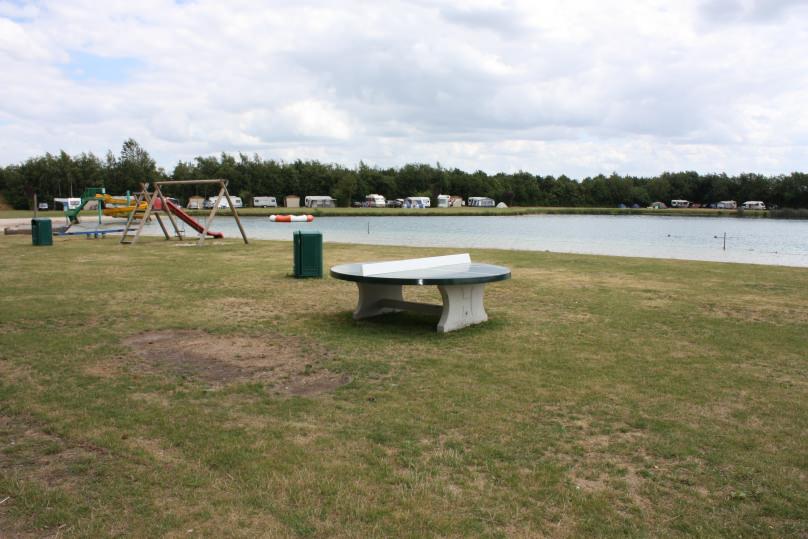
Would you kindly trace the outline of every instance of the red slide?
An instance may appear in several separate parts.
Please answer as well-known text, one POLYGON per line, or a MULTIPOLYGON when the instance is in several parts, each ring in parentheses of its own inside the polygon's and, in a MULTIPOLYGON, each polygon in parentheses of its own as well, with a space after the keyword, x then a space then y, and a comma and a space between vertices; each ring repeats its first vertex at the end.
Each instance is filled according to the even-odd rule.
MULTIPOLYGON (((200 233, 204 232, 204 227, 196 220, 191 216, 185 212, 178 206, 169 200, 166 200, 167 205, 169 210, 179 218, 195 230, 200 233)), ((223 233, 219 232, 208 231, 207 234, 212 237, 217 238, 223 238, 223 233)), ((159 199, 155 201, 155 209, 159 204, 159 199)))

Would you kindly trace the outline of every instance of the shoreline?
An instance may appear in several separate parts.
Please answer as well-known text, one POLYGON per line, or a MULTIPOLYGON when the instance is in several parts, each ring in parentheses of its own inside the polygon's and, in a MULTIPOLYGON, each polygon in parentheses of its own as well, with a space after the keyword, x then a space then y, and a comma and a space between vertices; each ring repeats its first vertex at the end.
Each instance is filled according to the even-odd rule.
MULTIPOLYGON (((503 247, 479 246, 480 247, 459 246, 449 248, 454 251, 459 250, 491 250, 503 252, 524 253, 545 253, 543 254, 601 257, 655 261, 663 261, 725 264, 746 265, 775 268, 808 269, 808 265, 777 263, 768 263, 751 260, 722 260, 706 258, 689 258, 673 256, 658 256, 631 254, 621 254, 596 252, 569 251, 545 249, 519 249, 503 247)), ((394 247, 415 247, 405 244, 357 241, 327 240, 324 244, 332 244, 342 246, 394 247)), ((292 243, 292 239, 260 238, 252 237, 250 242, 275 242, 292 243)), ((173 240, 177 246, 185 245, 189 242, 195 243, 197 235, 188 236, 181 242, 175 239, 173 240)), ((144 230, 143 237, 152 238, 162 238, 162 233, 152 233, 144 230)), ((438 249, 446 247, 439 245, 422 245, 418 248, 438 249)), ((232 237, 225 237, 224 242, 234 241, 241 244, 240 238, 232 237)), ((68 236, 60 236, 54 233, 54 238, 68 239, 68 236)), ((205 244, 214 245, 215 240, 207 239, 205 244)), ((121 233, 109 233, 109 237, 116 237, 121 233)), ((0 228, 2 228, 4 220, 0 219, 0 228)))
MULTIPOLYGON (((238 212, 240 216, 268 216, 274 214, 310 214, 316 217, 383 217, 399 216, 412 217, 417 216, 429 217, 440 216, 469 217, 541 215, 597 215, 618 216, 631 215, 703 217, 771 218, 768 210, 730 210, 701 208, 695 209, 671 208, 664 209, 636 208, 546 207, 473 208, 469 207, 453 208, 438 208, 434 207, 417 209, 407 208, 279 208, 241 208, 238 212)), ((196 216, 206 216, 210 210, 185 210, 190 214, 196 216)), ((216 215, 232 215, 231 211, 222 209, 216 215)))
MULTIPOLYGON (((574 207, 539 207, 480 208, 473 207, 449 208, 440 208, 434 207, 417 209, 411 208, 309 208, 305 207, 297 208, 276 207, 272 208, 257 208, 245 207, 238 210, 239 216, 267 216, 275 214, 309 214, 320 217, 439 216, 454 216, 458 217, 475 216, 569 215, 587 215, 632 216, 643 215, 695 217, 726 217, 764 219, 776 219, 771 210, 737 210, 698 208, 668 208, 664 209, 640 208, 574 207)), ((0 227, 6 219, 17 219, 30 222, 32 212, 24 210, 0 210, 0 227)), ((39 212, 39 216, 54 219, 63 219, 64 215, 60 212, 50 211, 39 212)), ((203 217, 208 215, 211 210, 185 209, 187 213, 196 217, 203 217)), ((229 209, 220 209, 216 216, 231 216, 229 209)), ((798 212, 805 212, 808 219, 808 210, 794 210, 798 212)), ((773 210, 776 212, 788 210, 773 210)))

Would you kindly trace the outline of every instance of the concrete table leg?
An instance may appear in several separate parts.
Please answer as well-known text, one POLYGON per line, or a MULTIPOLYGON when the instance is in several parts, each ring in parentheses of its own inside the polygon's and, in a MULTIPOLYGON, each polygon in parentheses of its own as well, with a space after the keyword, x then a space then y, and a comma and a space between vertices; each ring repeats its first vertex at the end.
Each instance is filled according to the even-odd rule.
POLYGON ((361 319, 387 313, 398 312, 402 309, 379 305, 386 300, 399 302, 403 303, 402 285, 373 284, 357 282, 359 295, 357 307, 353 314, 353 319, 361 319))
POLYGON ((484 292, 484 284, 477 284, 473 285, 443 285, 438 287, 443 299, 443 308, 442 315, 436 330, 443 333, 456 330, 467 326, 485 322, 488 318, 484 308, 483 300, 484 292))

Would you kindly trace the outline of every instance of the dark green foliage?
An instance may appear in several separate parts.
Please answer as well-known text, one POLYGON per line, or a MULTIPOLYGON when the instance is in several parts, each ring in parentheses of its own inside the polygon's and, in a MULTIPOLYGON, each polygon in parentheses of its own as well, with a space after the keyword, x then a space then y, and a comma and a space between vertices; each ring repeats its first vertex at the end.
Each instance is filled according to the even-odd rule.
MULTIPOLYGON (((489 196, 508 205, 582 207, 646 206, 655 200, 668 203, 673 199, 684 199, 704 204, 727 200, 762 200, 769 206, 788 208, 808 208, 808 174, 795 172, 788 175, 768 176, 751 173, 729 176, 725 174, 702 174, 692 171, 665 173, 655 177, 621 176, 615 173, 609 176, 599 175, 578 181, 562 175, 558 177, 536 175, 526 172, 488 174, 480 170, 470 173, 457 169, 445 169, 439 164, 407 164, 399 168, 376 168, 361 162, 353 169, 336 164, 306 161, 285 162, 242 154, 199 157, 189 162, 178 162, 170 176, 165 173, 135 140, 124 141, 119 157, 109 151, 103 161, 91 153, 71 157, 64 152, 31 158, 21 164, 0 167, 0 191, 16 209, 29 209, 33 192, 43 201, 49 202, 55 197, 79 196, 86 187, 105 186, 108 192, 116 194, 138 190, 141 182, 169 179, 175 180, 221 178, 228 180, 231 193, 241 195, 247 204, 250 196, 275 196, 280 200, 287 195, 332 195, 342 207, 363 199, 366 194, 378 193, 389 199, 411 196, 436 196, 440 193, 463 196, 489 196)), ((214 186, 177 186, 169 194, 184 200, 193 195, 214 196, 214 186)))
POLYGON ((79 197, 86 187, 106 187, 107 192, 119 194, 129 190, 134 191, 139 189, 139 182, 148 182, 166 178, 164 172, 156 167, 155 162, 144 149, 140 147, 136 141, 129 139, 124 144, 119 158, 109 151, 104 162, 93 154, 84 153, 72 157, 63 151, 57 155, 47 154, 29 159, 19 165, 12 165, 0 170, 3 180, 0 184, 6 199, 15 209, 29 209, 31 202, 30 194, 36 192, 40 201, 51 203, 55 197, 79 197))

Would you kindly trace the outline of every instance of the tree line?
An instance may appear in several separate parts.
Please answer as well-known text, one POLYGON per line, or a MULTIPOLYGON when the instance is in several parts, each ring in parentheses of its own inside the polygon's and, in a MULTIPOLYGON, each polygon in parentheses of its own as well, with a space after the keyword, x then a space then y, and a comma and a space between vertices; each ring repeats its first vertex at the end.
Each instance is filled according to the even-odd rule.
MULTIPOLYGON (((316 161, 287 162, 240 154, 235 156, 224 153, 217 157, 199 157, 187 162, 178 162, 170 173, 159 167, 146 151, 135 140, 125 140, 119 155, 109 151, 103 159, 89 152, 73 156, 62 151, 57 155, 49 154, 30 158, 23 163, 0 167, 0 192, 15 209, 30 209, 34 192, 40 201, 51 202, 54 197, 80 196, 86 187, 105 187, 108 193, 119 194, 138 191, 141 182, 217 178, 228 179, 230 192, 243 198, 246 204, 252 196, 275 196, 280 200, 287 195, 330 195, 337 199, 339 205, 347 206, 371 193, 378 193, 389 199, 416 196, 458 195, 463 197, 486 196, 513 206, 606 207, 638 205, 644 207, 655 201, 668 202, 673 199, 684 199, 705 204, 726 200, 758 200, 784 208, 808 208, 808 174, 799 172, 775 176, 747 173, 732 176, 725 174, 700 174, 696 172, 666 172, 654 177, 642 177, 616 174, 587 177, 579 181, 565 176, 536 175, 526 172, 489 174, 482 171, 469 172, 430 164, 407 164, 398 168, 381 168, 360 163, 354 168, 316 161)), ((167 194, 182 199, 195 195, 214 196, 213 186, 175 186, 167 194)))

